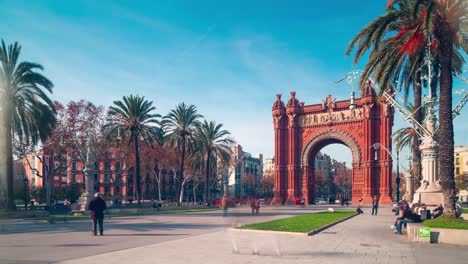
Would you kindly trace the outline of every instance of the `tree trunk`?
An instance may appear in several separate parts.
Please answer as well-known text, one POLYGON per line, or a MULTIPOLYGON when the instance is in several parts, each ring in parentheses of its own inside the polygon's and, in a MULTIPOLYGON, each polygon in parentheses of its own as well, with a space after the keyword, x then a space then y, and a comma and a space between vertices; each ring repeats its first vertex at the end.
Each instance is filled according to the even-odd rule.
MULTIPOLYGON (((416 132, 413 136, 412 144, 411 149, 412 147, 412 162, 413 166, 412 168, 414 187, 415 189, 419 188, 422 177, 422 169, 421 158, 420 141, 416 132)), ((422 119, 421 106, 422 92, 420 80, 420 72, 418 72, 414 78, 413 86, 414 106, 416 110, 413 114, 414 119, 421 124, 423 120, 422 119)))
POLYGON ((14 197, 13 166, 12 143, 11 111, 10 107, 4 100, 0 101, 2 106, 2 110, 0 112, 0 181, 0 209, 11 211, 15 210, 14 197))
POLYGON ((455 198, 456 194, 454 176, 454 138, 452 112, 452 69, 453 35, 452 33, 449 24, 441 22, 436 31, 436 36, 439 40, 440 62, 440 77, 439 82, 440 86, 439 123, 440 121, 439 132, 439 156, 440 172, 439 176, 444 196, 444 214, 455 217, 456 215, 455 198))
POLYGON ((205 190, 204 198, 204 202, 207 203, 209 199, 209 190, 208 192, 209 186, 209 177, 210 167, 209 165, 211 152, 209 148, 207 152, 206 167, 205 184, 204 192, 205 190))
POLYGON ((137 196, 137 200, 138 206, 139 208, 141 205, 141 184, 140 165, 139 148, 139 144, 138 135, 134 140, 135 149, 136 165, 136 185, 137 193, 136 191, 137 196))
POLYGON ((196 205, 196 189, 197 185, 193 184, 192 191, 193 189, 193 204, 196 205))
MULTIPOLYGON (((177 187, 176 193, 179 197, 180 196, 180 192, 183 192, 181 184, 182 185, 184 177, 184 164, 185 160, 186 144, 186 138, 187 137, 183 136, 182 141, 182 146, 181 163, 179 172, 180 174, 180 179, 179 177, 178 180, 176 176, 176 189, 177 187)), ((178 206, 180 206, 180 204, 178 201, 178 206)))
POLYGON ((162 188, 161 184, 162 178, 161 179, 162 175, 161 176, 162 172, 162 167, 159 171, 158 187, 158 193, 159 201, 162 201, 162 188))
POLYGON ((184 191, 184 187, 186 182, 187 181, 183 180, 181 185, 181 189, 179 197, 179 205, 181 205, 183 201, 184 191))

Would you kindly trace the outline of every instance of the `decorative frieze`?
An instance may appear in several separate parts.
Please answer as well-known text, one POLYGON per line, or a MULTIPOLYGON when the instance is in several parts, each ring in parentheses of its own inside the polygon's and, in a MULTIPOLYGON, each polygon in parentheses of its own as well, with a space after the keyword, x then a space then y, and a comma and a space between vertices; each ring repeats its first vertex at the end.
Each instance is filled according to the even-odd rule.
POLYGON ((314 114, 310 114, 299 116, 298 123, 301 127, 318 125, 325 124, 331 122, 337 122, 354 121, 363 119, 363 112, 361 108, 357 108, 359 109, 345 110, 337 112, 330 112, 314 114))

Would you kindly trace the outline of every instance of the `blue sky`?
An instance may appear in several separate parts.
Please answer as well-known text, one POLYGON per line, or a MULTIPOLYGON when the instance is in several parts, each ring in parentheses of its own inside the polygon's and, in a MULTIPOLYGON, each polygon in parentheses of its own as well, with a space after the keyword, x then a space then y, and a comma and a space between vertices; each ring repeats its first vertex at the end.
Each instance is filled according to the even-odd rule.
MULTIPOLYGON (((22 59, 41 63, 45 68, 45 73, 55 84, 53 98, 63 102, 84 98, 98 104, 107 106, 124 95, 139 94, 153 100, 159 113, 163 115, 180 102, 195 104, 207 119, 223 123, 241 145, 252 154, 262 153, 270 157, 274 152, 271 107, 277 93, 281 93, 288 99, 289 91, 296 90, 298 99, 308 104, 319 103, 326 95, 332 94, 339 100, 349 97, 350 87, 345 83, 333 83, 351 70, 360 69, 363 65, 353 66, 351 58, 345 57, 344 52, 349 42, 358 31, 374 18, 384 13, 385 1, 336 1, 331 4, 324 1, 216 1, 111 1, 105 0, 45 1, 0 0, 0 37, 9 42, 18 41, 23 45, 22 59)), ((459 122, 455 124, 457 145, 468 145, 468 124, 459 122)), ((328 146, 326 150, 338 159, 350 161, 350 151, 342 147, 328 146)), ((395 129, 403 124, 398 116, 395 129)))

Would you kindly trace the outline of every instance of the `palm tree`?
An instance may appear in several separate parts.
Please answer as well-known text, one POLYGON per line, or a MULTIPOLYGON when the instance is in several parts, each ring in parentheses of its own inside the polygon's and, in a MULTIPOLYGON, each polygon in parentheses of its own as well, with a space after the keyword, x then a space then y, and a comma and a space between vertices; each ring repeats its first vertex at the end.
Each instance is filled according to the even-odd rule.
POLYGON ((51 134, 56 122, 55 114, 56 110, 55 106, 46 93, 52 93, 53 83, 43 75, 36 71, 44 69, 40 64, 29 62, 22 62, 18 63, 19 56, 21 51, 21 46, 17 42, 7 47, 2 39, 2 46, 0 50, 0 60, 1 64, 0 71, 0 168, 2 168, 0 172, 0 208, 5 208, 8 210, 15 210, 13 187, 13 151, 12 142, 15 138, 22 142, 35 145, 40 141, 45 141, 47 137, 51 134))
POLYGON ((452 63, 460 47, 468 54, 468 38, 466 33, 461 32, 468 27, 467 12, 468 2, 463 0, 418 0, 415 6, 415 11, 419 12, 423 11, 427 13, 424 25, 425 32, 428 37, 432 37, 438 41, 437 48, 439 55, 440 68, 439 87, 439 92, 440 96, 439 105, 439 147, 440 179, 445 201, 445 208, 444 213, 456 217, 456 192, 454 176, 454 137, 452 113, 452 92, 453 78, 452 74, 456 71, 457 66, 452 63))
POLYGON ((222 124, 217 124, 213 121, 207 122, 205 119, 198 131, 198 138, 200 145, 204 152, 204 155, 206 155, 206 162, 205 169, 206 167, 205 184, 205 192, 204 196, 205 204, 209 199, 209 188, 210 162, 212 158, 215 161, 220 161, 224 164, 230 162, 231 154, 231 145, 235 142, 227 136, 231 134, 226 130, 222 129, 222 124))
POLYGON ((192 105, 187 105, 182 102, 174 109, 170 111, 168 115, 164 117, 162 124, 167 134, 171 147, 176 148, 181 152, 179 173, 176 177, 177 197, 179 197, 181 189, 180 182, 181 184, 184 177, 184 168, 187 148, 191 149, 193 146, 195 132, 200 123, 199 119, 204 117, 198 113, 196 106, 192 105))
POLYGON ((137 198, 139 207, 141 204, 141 184, 140 165, 139 144, 140 140, 151 146, 153 142, 158 136, 159 127, 158 126, 160 123, 158 119, 162 116, 151 113, 156 109, 151 101, 146 100, 145 97, 129 95, 131 96, 123 96, 122 101, 114 101, 109 110, 109 116, 110 135, 120 135, 123 140, 128 140, 128 145, 133 144, 135 153, 136 176, 137 198))
MULTIPOLYGON (((441 168, 441 179, 445 197, 446 213, 454 216, 455 206, 455 193, 453 177, 453 124, 451 116, 452 99, 451 95, 452 75, 460 70, 464 61, 458 50, 461 46, 467 53, 468 47, 468 41, 461 32, 462 28, 466 28, 466 1, 456 0, 390 0, 387 9, 388 13, 377 19, 358 34, 349 47, 347 53, 357 44, 358 46, 355 58, 355 63, 359 60, 366 50, 372 48, 368 63, 360 83, 365 81, 373 73, 381 87, 385 87, 392 82, 402 78, 408 83, 409 78, 413 78, 413 91, 420 86, 415 84, 422 72, 418 72, 421 64, 422 52, 426 43, 432 39, 430 46, 425 52, 430 52, 434 59, 432 71, 435 72, 431 90, 433 96, 438 81, 440 89, 440 102, 439 111, 441 146, 440 152, 441 168), (383 39, 392 31, 396 31, 397 35, 383 39)), ((415 103, 417 107, 421 98, 415 95, 415 103)), ((412 150, 417 150, 415 145, 412 150)))
MULTIPOLYGON (((421 74, 421 67, 425 56, 424 39, 421 25, 422 23, 422 17, 418 16, 413 16, 414 12, 414 6, 417 0, 403 0, 397 5, 390 3, 387 7, 387 13, 380 17, 374 20, 358 33, 347 49, 346 53, 348 56, 356 45, 356 51, 353 62, 357 64, 367 50, 371 50, 369 61, 366 65, 363 74, 360 87, 364 87, 363 85, 373 73, 379 87, 386 87, 389 82, 399 81, 400 87, 404 90, 405 102, 408 96, 410 86, 412 86, 415 110, 413 114, 414 119, 421 124, 422 120, 422 113, 420 110, 422 94, 420 78, 421 74), (395 35, 384 39, 389 33, 394 31, 395 35)), ((417 186, 422 178, 421 165, 421 154, 417 134, 415 134, 412 141, 413 163, 413 173, 415 180, 417 186)))

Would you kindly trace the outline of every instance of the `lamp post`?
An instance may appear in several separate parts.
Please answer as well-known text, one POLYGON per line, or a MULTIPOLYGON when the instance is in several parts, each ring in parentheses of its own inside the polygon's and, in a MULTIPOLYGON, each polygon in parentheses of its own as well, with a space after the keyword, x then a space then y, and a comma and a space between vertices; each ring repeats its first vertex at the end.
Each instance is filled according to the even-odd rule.
MULTIPOLYGON (((396 187, 396 201, 399 201, 400 199, 400 179, 401 181, 399 174, 399 151, 397 151, 396 162, 397 162, 397 166, 396 187)), ((377 150, 380 148, 384 149, 390 156, 392 159, 393 161, 393 156, 390 150, 388 149, 383 145, 379 143, 374 143, 371 147, 372 149, 373 147, 375 151, 374 155, 375 153, 374 159, 377 160, 378 160, 378 154, 377 150)))
POLYGON ((396 202, 399 202, 400 200, 400 190, 399 185, 400 187, 400 181, 399 166, 399 151, 398 149, 396 153, 397 159, 396 178, 396 202))
POLYGON ((26 212, 27 208, 28 192, 28 180, 26 176, 25 176, 23 181, 24 183, 24 206, 25 204, 24 208, 26 209, 24 209, 26 212))

